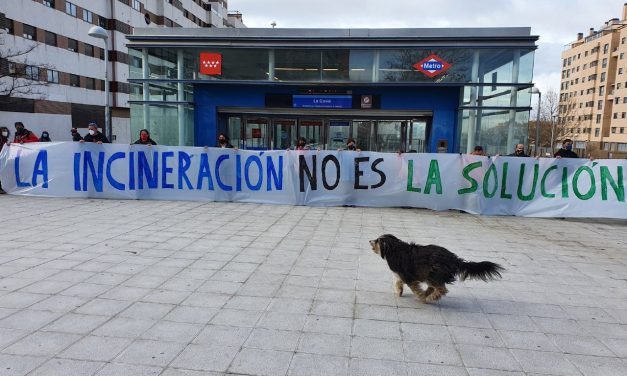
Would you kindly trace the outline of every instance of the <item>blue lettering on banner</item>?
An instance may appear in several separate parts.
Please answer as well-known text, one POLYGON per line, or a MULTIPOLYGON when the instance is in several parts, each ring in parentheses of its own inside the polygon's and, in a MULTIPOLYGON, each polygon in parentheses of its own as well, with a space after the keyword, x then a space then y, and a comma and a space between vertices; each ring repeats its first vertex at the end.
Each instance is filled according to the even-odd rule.
POLYGON ((185 181, 187 188, 192 191, 193 187, 186 173, 191 165, 191 159, 190 155, 182 151, 179 151, 178 156, 178 189, 181 190, 183 189, 183 180, 185 181))
POLYGON ((170 174, 174 171, 172 167, 168 167, 168 158, 170 158, 174 156, 174 152, 168 151, 169 152, 164 152, 161 154, 162 160, 162 188, 165 189, 173 189, 175 185, 167 183, 167 178, 169 173, 170 174))
POLYGON ((217 160, 216 162, 215 169, 216 180, 219 187, 224 191, 232 191, 233 187, 225 184, 222 181, 220 177, 220 167, 221 165, 225 160, 230 158, 230 156, 228 155, 220 155, 217 160))
POLYGON ((103 181, 104 159, 104 152, 98 152, 97 170, 94 164, 91 152, 85 151, 83 159, 83 191, 88 191, 88 172, 91 172, 91 176, 93 180, 93 186, 97 192, 103 192, 103 181))
POLYGON ((245 164, 245 178, 247 187, 251 190, 255 191, 259 191, 261 187, 263 182, 263 178, 262 173, 263 173, 261 159, 257 156, 253 155, 248 157, 245 164), (258 180, 256 184, 252 184, 250 180, 250 175, 249 173, 250 167, 253 162, 257 165, 257 170, 258 180))
POLYGON ((272 191, 272 181, 274 181, 275 187, 278 191, 282 190, 283 174, 283 156, 279 156, 278 176, 277 173, 277 168, 275 168, 272 157, 268 155, 266 159, 267 169, 267 191, 272 191))
POLYGON ((108 159, 106 167, 106 174, 107 180, 112 187, 118 190, 123 191, 125 190, 125 185, 119 182, 112 176, 111 171, 111 167, 114 161, 118 159, 123 159, 127 156, 122 152, 116 152, 108 159))
POLYGON ((205 153, 201 154, 200 166, 197 181, 196 189, 201 191, 204 179, 207 179, 208 183, 208 190, 214 191, 214 187, 212 179, 211 171, 208 158, 208 154, 205 153))
POLYGON ((18 148, 16 157, 14 163, 15 174, 16 182, 17 187, 30 187, 31 185, 27 182, 22 182, 20 176, 20 171, 19 166, 20 168, 20 162, 21 154, 22 150, 18 148))
POLYGON ((144 186, 144 176, 150 189, 156 189, 158 186, 158 153, 154 151, 153 155, 152 172, 150 169, 150 165, 144 152, 140 151, 138 154, 138 176, 139 174, 138 183, 138 188, 141 190, 144 186))

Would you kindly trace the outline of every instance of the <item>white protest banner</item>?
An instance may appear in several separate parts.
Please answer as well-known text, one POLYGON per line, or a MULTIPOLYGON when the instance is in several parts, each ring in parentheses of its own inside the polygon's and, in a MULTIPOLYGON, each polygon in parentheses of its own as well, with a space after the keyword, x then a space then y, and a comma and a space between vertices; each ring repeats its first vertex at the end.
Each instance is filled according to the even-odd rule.
POLYGON ((4 190, 12 194, 55 197, 221 201, 327 206, 349 205, 379 207, 413 207, 439 210, 456 209, 478 214, 547 217, 588 217, 627 218, 625 198, 625 160, 545 159, 506 157, 487 157, 452 154, 405 154, 343 151, 253 151, 211 148, 75 143, 49 143, 11 144, 0 152, 0 178, 4 190))

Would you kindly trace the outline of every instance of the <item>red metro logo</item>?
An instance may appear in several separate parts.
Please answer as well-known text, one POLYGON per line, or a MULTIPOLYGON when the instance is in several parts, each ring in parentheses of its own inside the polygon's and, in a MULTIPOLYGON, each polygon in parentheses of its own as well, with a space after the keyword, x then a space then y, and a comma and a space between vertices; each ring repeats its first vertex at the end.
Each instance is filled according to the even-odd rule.
POLYGON ((444 72, 449 69, 452 65, 447 62, 438 56, 433 54, 415 64, 412 66, 430 78, 432 78, 444 72))
POLYGON ((200 73, 207 75, 221 75, 222 57, 220 53, 200 53, 200 73))

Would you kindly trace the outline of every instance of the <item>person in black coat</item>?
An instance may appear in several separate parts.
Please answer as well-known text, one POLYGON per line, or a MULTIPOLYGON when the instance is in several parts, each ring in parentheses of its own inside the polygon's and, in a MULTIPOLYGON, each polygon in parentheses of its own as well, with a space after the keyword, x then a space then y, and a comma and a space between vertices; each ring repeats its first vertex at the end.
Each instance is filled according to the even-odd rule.
POLYGON ((53 140, 51 140, 48 132, 47 131, 43 131, 41 137, 40 136, 39 142, 50 142, 53 140))
POLYGON ((82 140, 83 140, 83 138, 80 134, 76 128, 72 128, 71 130, 72 140, 74 142, 78 142, 82 140))
POLYGON ((574 142, 570 139, 565 139, 562 143, 562 148, 559 149, 554 155, 555 158, 579 158, 577 154, 576 153, 572 151, 573 143, 574 142))
POLYGON ((524 151, 524 145, 522 144, 517 144, 516 147, 515 152, 511 154, 507 155, 509 156, 520 157, 530 157, 524 151))
POLYGON ((220 133, 218 136, 218 145, 216 145, 220 148, 234 148, 234 146, 230 143, 229 139, 224 133, 220 133))
POLYGON ((89 125, 89 134, 88 134, 79 142, 92 142, 100 144, 105 143, 110 143, 106 136, 99 131, 96 123, 94 122, 90 122, 89 125))
POLYGON ((141 130, 140 131, 140 135, 138 140, 134 142, 134 144, 149 145, 158 145, 155 141, 150 138, 150 134, 148 130, 147 129, 143 129, 141 130))
MULTIPOLYGON (((9 142, 10 132, 10 130, 6 127, 0 127, 0 151, 2 151, 3 147, 9 142)), ((6 193, 2 190, 2 185, 0 181, 0 194, 6 193)))

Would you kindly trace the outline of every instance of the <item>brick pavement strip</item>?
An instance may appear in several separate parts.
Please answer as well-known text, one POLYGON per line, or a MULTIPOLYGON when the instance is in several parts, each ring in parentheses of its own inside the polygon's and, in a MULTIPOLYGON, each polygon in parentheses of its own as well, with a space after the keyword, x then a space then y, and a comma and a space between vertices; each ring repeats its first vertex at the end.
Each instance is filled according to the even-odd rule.
POLYGON ((502 375, 627 375, 627 221, 537 219, 508 217, 478 217, 462 213, 390 208, 325 208, 226 203, 49 199, 1 195, 0 202, 1 221, 0 242, 0 375, 160 375, 164 376, 244 374, 251 375, 502 375), (371 252, 367 240, 389 232, 405 240, 443 245, 468 260, 490 260, 505 265, 504 280, 486 284, 474 281, 453 284, 450 294, 437 304, 423 305, 406 292, 402 298, 394 297, 391 274, 382 260, 371 252))

